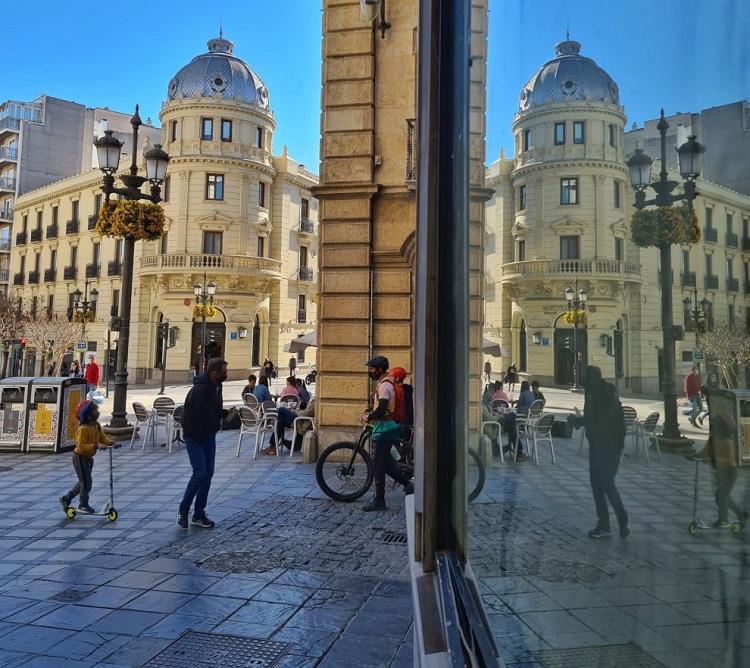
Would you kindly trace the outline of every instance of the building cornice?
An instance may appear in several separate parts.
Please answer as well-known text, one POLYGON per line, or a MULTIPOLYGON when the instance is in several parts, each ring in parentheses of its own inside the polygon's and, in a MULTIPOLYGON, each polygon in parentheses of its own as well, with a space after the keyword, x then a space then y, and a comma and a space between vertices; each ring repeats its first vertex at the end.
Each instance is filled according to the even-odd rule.
POLYGON ((160 120, 164 126, 163 118, 173 113, 185 111, 197 112, 208 111, 212 113, 222 110, 239 112, 269 124, 274 131, 276 127, 276 122, 272 110, 265 111, 257 107, 240 102, 226 99, 222 97, 198 97, 194 98, 180 98, 164 102, 159 114, 160 120))
POLYGON ((199 164, 224 165, 230 166, 256 169, 264 173, 273 178, 277 176, 277 171, 274 167, 256 160, 231 157, 229 156, 205 156, 197 154, 191 155, 183 155, 170 158, 170 167, 177 165, 199 164))
POLYGON ((378 193, 381 185, 370 182, 359 182, 361 183, 333 184, 322 184, 312 189, 313 196, 320 201, 327 199, 341 199, 364 198, 370 199, 378 193))
POLYGON ((583 120, 589 120, 592 113, 610 116, 619 120, 623 126, 627 120, 623 107, 616 108, 603 103, 597 103, 593 102, 589 103, 572 103, 552 104, 524 112, 516 112, 513 118, 512 125, 513 130, 531 119, 536 119, 551 116, 558 118, 563 111, 565 114, 576 113, 581 115, 583 120))
POLYGON ((623 164, 616 162, 588 158, 586 159, 554 160, 525 165, 514 170, 510 174, 511 181, 512 180, 531 173, 554 169, 560 169, 567 170, 581 168, 606 169, 616 171, 628 177, 629 173, 627 167, 623 164))

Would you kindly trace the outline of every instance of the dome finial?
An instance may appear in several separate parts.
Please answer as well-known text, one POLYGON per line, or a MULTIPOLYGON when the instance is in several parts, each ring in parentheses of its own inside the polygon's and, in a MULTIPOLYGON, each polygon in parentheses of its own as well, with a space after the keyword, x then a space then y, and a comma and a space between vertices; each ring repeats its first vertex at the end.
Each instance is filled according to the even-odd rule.
MULTIPOLYGON (((574 40, 566 39, 566 40, 558 43, 555 47, 555 54, 557 57, 569 55, 578 55, 580 51, 581 45, 580 43, 574 40)), ((565 36, 569 37, 569 33, 565 36)))
POLYGON ((234 45, 230 40, 224 39, 223 34, 223 26, 220 25, 219 38, 214 38, 208 41, 208 50, 212 53, 221 53, 232 54, 234 45))

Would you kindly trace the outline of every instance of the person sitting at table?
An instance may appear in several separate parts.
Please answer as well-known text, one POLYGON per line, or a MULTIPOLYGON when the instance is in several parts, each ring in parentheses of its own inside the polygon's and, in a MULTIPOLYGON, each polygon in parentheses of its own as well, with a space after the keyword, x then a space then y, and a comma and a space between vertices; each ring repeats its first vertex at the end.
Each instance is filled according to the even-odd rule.
POLYGON ((252 392, 252 393, 261 405, 265 401, 273 401, 269 388, 269 384, 268 377, 262 374, 258 377, 258 381, 252 392))
POLYGON ((516 404, 516 413, 520 415, 527 415, 531 404, 536 400, 530 388, 529 382, 524 380, 521 384, 519 398, 516 404))
POLYGON ((257 383, 257 377, 253 374, 248 375, 248 383, 243 389, 241 395, 243 401, 246 394, 252 394, 257 383))
POLYGON ((491 398, 491 403, 498 399, 506 401, 510 406, 510 401, 507 395, 503 389, 503 383, 500 381, 495 381, 493 391, 491 398))
POLYGON ((536 400, 541 400, 546 405, 546 400, 544 395, 540 389, 540 385, 538 381, 534 380, 531 384, 531 390, 536 400))
POLYGON ((311 399, 311 395, 307 389, 303 378, 297 376, 296 381, 296 385, 300 401, 299 407, 301 410, 306 408, 306 406, 310 403, 311 399))
POLYGON ((299 400, 299 394, 296 385, 296 380, 294 376, 289 376, 286 380, 286 385, 282 390, 280 394, 280 398, 287 397, 292 397, 299 400))

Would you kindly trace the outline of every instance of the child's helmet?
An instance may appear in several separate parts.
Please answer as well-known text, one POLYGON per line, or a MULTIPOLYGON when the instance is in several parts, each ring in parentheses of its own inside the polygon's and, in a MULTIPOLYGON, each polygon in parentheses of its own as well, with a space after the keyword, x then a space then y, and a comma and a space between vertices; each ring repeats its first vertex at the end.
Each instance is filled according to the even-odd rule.
POLYGON ((92 400, 84 400, 79 403, 76 407, 75 414, 80 423, 84 422, 87 414, 93 404, 92 400))

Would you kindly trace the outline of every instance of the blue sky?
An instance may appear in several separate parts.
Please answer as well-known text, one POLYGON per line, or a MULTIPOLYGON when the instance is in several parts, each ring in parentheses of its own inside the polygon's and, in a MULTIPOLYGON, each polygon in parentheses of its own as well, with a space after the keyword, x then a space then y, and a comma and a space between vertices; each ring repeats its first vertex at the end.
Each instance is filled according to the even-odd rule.
MULTIPOLYGON (((317 172, 319 134, 321 1, 317 0, 239 0, 223 3, 166 0, 148 5, 136 16, 123 5, 82 0, 69 4, 65 13, 59 13, 60 3, 41 0, 30 4, 14 2, 3 7, 5 70, 2 98, 30 99, 41 93, 127 112, 139 101, 143 115, 156 119, 169 79, 183 65, 206 48, 206 41, 217 34, 221 20, 226 37, 235 42, 235 53, 248 62, 267 84, 278 125, 273 145, 277 153, 287 143, 291 155, 317 172), (101 25, 115 31, 110 40, 103 35, 101 25)), ((522 85, 554 52, 554 44, 564 38, 567 23, 572 37, 582 43, 582 54, 592 58, 617 81, 629 123, 656 117, 662 105, 668 113, 691 111, 750 97, 750 14, 745 0, 632 0, 625 2, 594 0, 490 0, 490 27, 488 73, 487 161, 495 160, 502 145, 511 147, 510 126, 522 85)))

